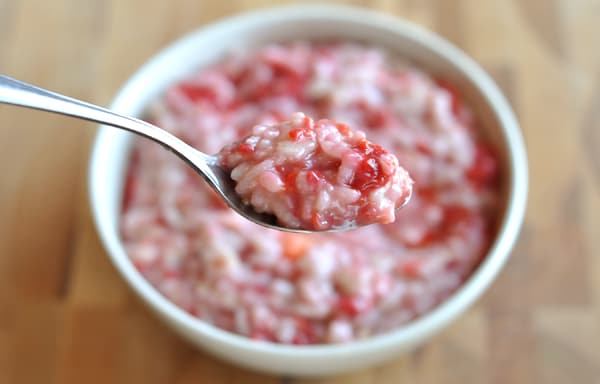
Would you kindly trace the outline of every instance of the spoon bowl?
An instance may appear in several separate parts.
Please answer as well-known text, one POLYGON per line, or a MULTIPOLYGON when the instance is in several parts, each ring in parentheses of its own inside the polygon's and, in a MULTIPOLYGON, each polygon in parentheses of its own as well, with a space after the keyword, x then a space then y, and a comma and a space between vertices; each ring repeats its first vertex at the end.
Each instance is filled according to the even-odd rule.
MULTIPOLYGON (((273 229, 282 231, 303 233, 340 231, 355 228, 353 224, 320 230, 286 227, 279 224, 275 215, 256 211, 252 205, 245 203, 235 190, 235 183, 231 178, 228 171, 221 167, 216 156, 212 156, 199 151, 168 132, 145 121, 119 114, 104 108, 47 90, 0 74, 0 103, 10 104, 30 108, 61 114, 104 124, 131 132, 155 141, 174 153, 195 170, 230 207, 243 217, 257 224, 273 229)), ((398 209, 402 207, 410 200, 409 196, 398 209)))

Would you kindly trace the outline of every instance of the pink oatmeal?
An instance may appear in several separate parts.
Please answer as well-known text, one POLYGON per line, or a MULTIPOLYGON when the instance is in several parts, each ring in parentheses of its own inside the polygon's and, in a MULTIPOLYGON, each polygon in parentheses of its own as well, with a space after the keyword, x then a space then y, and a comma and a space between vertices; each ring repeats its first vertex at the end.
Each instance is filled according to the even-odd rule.
POLYGON ((216 153, 224 146, 248 135, 252 126, 279 123, 298 111, 320 118, 327 117, 364 131, 370 140, 389 149, 416 182, 410 203, 397 213, 395 223, 371 225, 347 232, 307 235, 278 232, 250 223, 223 205, 204 181, 172 154, 148 140, 136 140, 125 191, 121 230, 126 249, 134 265, 164 296, 191 314, 220 328, 258 340, 298 344, 337 343, 361 339, 397 328, 431 310, 455 291, 469 277, 489 248, 497 211, 499 168, 492 149, 477 134, 477 123, 454 89, 379 49, 355 44, 314 44, 301 42, 268 46, 250 52, 238 51, 168 89, 162 98, 149 106, 147 118, 207 153, 216 153))
POLYGON ((231 171, 231 177, 236 183, 236 192, 257 211, 275 214, 280 224, 290 228, 324 230, 350 226, 359 226, 377 223, 392 223, 395 219, 395 212, 411 195, 412 181, 405 170, 399 167, 396 157, 378 145, 368 142, 363 132, 351 130, 349 126, 326 119, 315 121, 302 113, 294 113, 290 120, 272 125, 256 125, 251 134, 242 140, 223 148, 219 155, 221 165, 231 171))

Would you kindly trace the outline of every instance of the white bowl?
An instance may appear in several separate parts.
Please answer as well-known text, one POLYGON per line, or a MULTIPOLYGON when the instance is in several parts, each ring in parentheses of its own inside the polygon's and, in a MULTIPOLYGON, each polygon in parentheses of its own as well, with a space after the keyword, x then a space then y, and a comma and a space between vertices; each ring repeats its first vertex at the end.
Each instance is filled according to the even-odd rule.
POLYGON ((332 38, 357 40, 382 46, 411 60, 428 71, 452 82, 477 113, 486 134, 499 150, 505 174, 505 206, 496 238, 487 255, 478 268, 458 291, 428 314, 390 333, 343 345, 293 346, 258 342, 224 331, 193 317, 173 304, 152 287, 133 266, 126 254, 119 236, 118 226, 124 178, 132 135, 114 128, 102 127, 97 135, 91 159, 89 182, 92 209, 98 231, 112 261, 125 280, 150 308, 156 312, 171 328, 193 343, 222 358, 249 368, 275 373, 310 376, 336 373, 368 367, 389 359, 422 343, 468 308, 486 289, 498 273, 507 259, 518 234, 525 210, 527 187, 527 164, 524 146, 518 124, 506 100, 489 76, 474 62, 458 49, 439 37, 413 24, 385 15, 352 7, 314 5, 283 7, 244 14, 207 26, 176 42, 158 54, 133 75, 116 97, 111 108, 124 114, 139 116, 149 101, 178 79, 219 58, 234 45, 253 46, 276 40, 332 38))

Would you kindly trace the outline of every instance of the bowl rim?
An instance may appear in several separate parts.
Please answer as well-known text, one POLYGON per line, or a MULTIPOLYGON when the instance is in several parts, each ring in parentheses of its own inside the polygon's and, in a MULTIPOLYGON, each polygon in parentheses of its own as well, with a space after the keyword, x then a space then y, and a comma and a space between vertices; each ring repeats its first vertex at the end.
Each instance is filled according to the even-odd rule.
POLYGON ((504 96, 494 82, 484 70, 462 51, 441 37, 418 25, 404 19, 377 11, 354 6, 326 4, 280 6, 239 13, 202 26, 176 40, 156 54, 136 71, 118 92, 109 108, 119 110, 127 93, 155 63, 184 48, 203 35, 225 28, 233 24, 254 24, 268 20, 299 20, 324 18, 338 22, 350 22, 366 27, 375 25, 411 39, 445 57, 455 68, 463 73, 482 95, 500 124, 507 151, 507 168, 510 172, 505 214, 492 246, 477 268, 461 286, 445 300, 426 314, 397 329, 381 334, 343 344, 291 345, 255 341, 243 336, 226 331, 196 318, 174 304, 156 290, 135 268, 127 256, 113 225, 104 218, 99 202, 101 184, 95 175, 102 166, 101 144, 115 128, 101 127, 94 141, 88 172, 88 189, 95 226, 106 251, 119 273, 133 290, 154 310, 165 316, 177 326, 200 335, 211 342, 224 344, 244 351, 273 355, 283 355, 296 359, 341 358, 381 349, 396 349, 401 344, 412 344, 422 340, 426 336, 437 332, 475 302, 488 287, 499 272, 509 256, 518 236, 525 212, 528 186, 527 160, 524 143, 516 117, 504 96))

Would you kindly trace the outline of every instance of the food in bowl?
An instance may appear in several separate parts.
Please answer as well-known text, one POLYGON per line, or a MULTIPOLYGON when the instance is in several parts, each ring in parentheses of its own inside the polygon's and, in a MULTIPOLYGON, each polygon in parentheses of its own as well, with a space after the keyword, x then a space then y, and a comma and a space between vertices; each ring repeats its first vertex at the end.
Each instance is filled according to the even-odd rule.
POLYGON ((341 233, 305 235, 279 232, 254 225, 227 208, 192 170, 153 142, 137 140, 128 173, 120 230, 127 252, 135 266, 162 294, 189 313, 220 328, 255 339, 288 344, 311 344, 348 342, 395 329, 430 311, 454 292, 469 276, 488 250, 492 238, 498 199, 498 161, 491 146, 478 135, 477 121, 453 88, 378 48, 352 43, 293 42, 267 45, 251 51, 237 51, 171 87, 147 109, 147 119, 207 153, 215 153, 226 144, 247 136, 249 126, 278 123, 297 110, 318 117, 328 117, 362 129, 372 141, 389 148, 416 181, 410 204, 398 212, 395 223, 369 226, 341 233))
POLYGON ((245 203, 252 205, 257 212, 274 214, 285 227, 319 231, 367 225, 377 223, 392 223, 395 219, 395 210, 407 202, 411 194, 412 182, 407 172, 399 166, 397 158, 382 147, 367 140, 363 132, 351 129, 348 125, 328 119, 315 120, 298 111, 288 120, 270 125, 258 125, 252 128, 252 133, 243 139, 222 149, 218 155, 220 165, 230 172, 231 177, 236 183, 235 189, 245 203))

